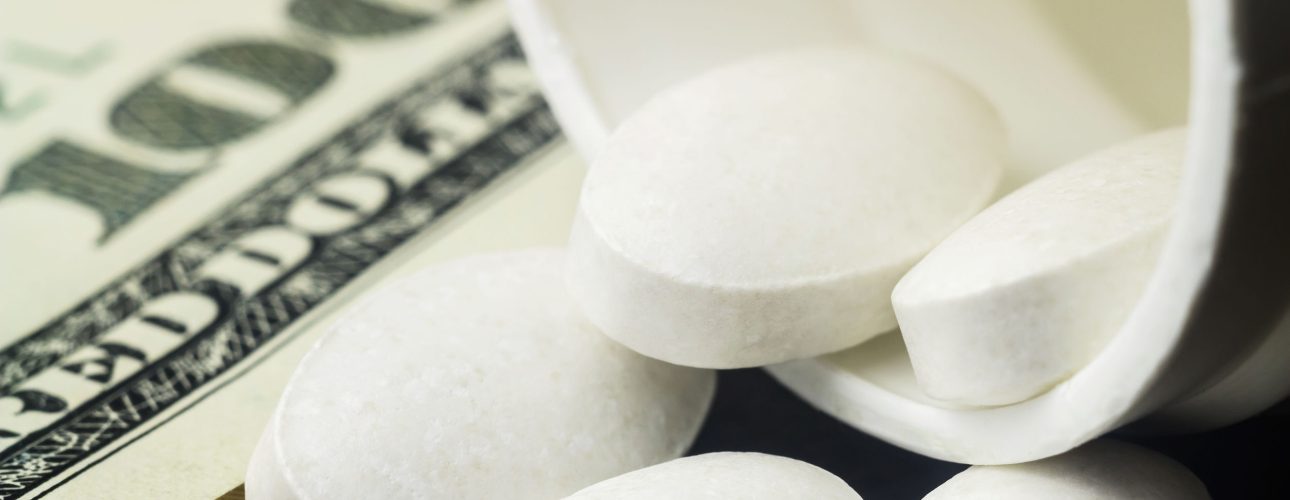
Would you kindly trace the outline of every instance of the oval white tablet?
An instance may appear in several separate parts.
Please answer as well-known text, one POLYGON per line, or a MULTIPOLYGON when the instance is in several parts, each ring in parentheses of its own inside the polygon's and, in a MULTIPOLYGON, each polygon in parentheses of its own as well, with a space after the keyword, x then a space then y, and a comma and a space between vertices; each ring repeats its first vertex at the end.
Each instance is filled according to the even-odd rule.
POLYGON ((758 500, 803 499, 820 500, 861 500, 860 496, 838 477, 809 463, 788 458, 765 454, 724 452, 685 457, 622 475, 593 485, 570 496, 566 500, 714 500, 725 499, 758 500))
POLYGON ((1154 267, 1175 207, 1186 139, 1180 129, 1145 136, 1076 161, 1026 185, 983 211, 942 242, 902 279, 891 296, 919 384, 932 398, 964 404, 981 405, 1009 404, 1035 396, 1074 373, 1102 349, 1132 311, 1154 267))
POLYGON ((614 133, 585 182, 570 244, 569 287, 592 321, 607 334, 643 354, 682 365, 722 368, 755 366, 834 351, 854 345, 895 326, 888 295, 899 277, 936 243, 987 203, 1001 178, 1002 127, 990 106, 972 90, 936 69, 912 61, 856 48, 815 48, 775 53, 714 70, 661 93, 630 116, 614 133))
POLYGON ((555 250, 537 250, 466 259, 428 269, 374 293, 339 321, 302 361, 285 391, 247 474, 247 492, 250 499, 296 498, 557 499, 597 481, 679 456, 693 439, 714 393, 714 375, 710 371, 674 366, 638 355, 605 337, 587 323, 563 291, 563 253, 555 250))
POLYGON ((1021 500, 1044 499, 1079 500, 1206 500, 1210 498, 1203 483, 1182 465, 1163 455, 1137 446, 1106 440, 1092 442, 1062 455, 1024 464, 996 466, 974 466, 955 476, 927 495, 923 500, 1021 500))

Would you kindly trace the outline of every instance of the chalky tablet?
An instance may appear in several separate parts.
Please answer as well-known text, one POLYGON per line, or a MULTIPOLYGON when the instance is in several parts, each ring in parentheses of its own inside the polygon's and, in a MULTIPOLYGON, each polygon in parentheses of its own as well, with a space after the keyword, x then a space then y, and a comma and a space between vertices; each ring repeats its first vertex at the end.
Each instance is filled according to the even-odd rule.
POLYGON ((1180 129, 1148 135, 1092 155, 1061 168, 1021 188, 980 213, 935 248, 898 283, 891 297, 919 385, 932 398, 968 405, 1000 405, 1025 400, 1052 387, 1089 362, 1116 333, 1137 302, 1153 270, 1174 210, 1183 160, 1185 136, 1180 129))
POLYGON ((283 395, 247 473, 248 499, 301 498, 558 499, 603 479, 680 456, 693 439, 714 393, 714 375, 711 371, 675 366, 636 354, 600 334, 582 316, 563 290, 562 251, 535 250, 464 259, 430 268, 375 293, 341 319, 301 362, 283 395))
POLYGON ((1079 500, 1206 500, 1210 498, 1203 483, 1182 465, 1163 455, 1137 446, 1106 440, 1092 442, 1065 454, 1029 463, 998 466, 974 466, 955 476, 927 495, 923 500, 1021 500, 1044 499, 1079 500))
POLYGON ((1004 149, 1002 127, 990 105, 971 89, 941 71, 918 62, 854 47, 831 47, 777 52, 712 70, 658 94, 617 128, 585 181, 570 243, 569 286, 591 321, 613 338, 643 354, 682 365, 717 368, 756 366, 829 352, 852 346, 896 326, 888 295, 900 276, 941 239, 990 201, 999 180, 1004 149))
POLYGON ((758 500, 805 499, 818 500, 861 500, 860 496, 838 477, 809 463, 788 458, 757 453, 739 453, 725 452, 685 457, 629 473, 597 483, 571 496, 565 500, 723 500, 727 499, 758 500))

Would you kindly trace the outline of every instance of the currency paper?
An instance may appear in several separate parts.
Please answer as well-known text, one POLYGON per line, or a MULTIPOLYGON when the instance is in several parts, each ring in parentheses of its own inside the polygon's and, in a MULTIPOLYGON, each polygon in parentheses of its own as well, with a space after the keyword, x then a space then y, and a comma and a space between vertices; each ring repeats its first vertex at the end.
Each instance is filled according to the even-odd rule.
POLYGON ((249 454, 296 361, 347 302, 382 280, 441 259, 503 248, 563 243, 582 168, 563 145, 555 122, 540 96, 498 2, 382 0, 126 0, 115 2, 52 0, 7 9, 0 23, 0 498, 212 498, 240 484, 249 454))

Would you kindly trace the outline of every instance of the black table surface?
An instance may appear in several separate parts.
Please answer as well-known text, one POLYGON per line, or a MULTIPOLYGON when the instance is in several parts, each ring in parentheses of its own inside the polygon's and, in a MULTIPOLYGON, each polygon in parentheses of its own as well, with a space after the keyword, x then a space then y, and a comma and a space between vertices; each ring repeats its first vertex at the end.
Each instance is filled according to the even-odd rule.
MULTIPOLYGON (((721 371, 715 402, 690 454, 724 451, 754 451, 785 456, 810 462, 843 478, 866 499, 889 500, 918 499, 967 466, 932 459, 899 448, 865 434, 809 406, 760 369, 721 371)), ((1284 403, 1258 416, 1225 428, 1197 434, 1161 436, 1112 435, 1117 439, 1137 443, 1167 454, 1190 468, 1206 485, 1214 499, 1290 499, 1290 405, 1284 403)))

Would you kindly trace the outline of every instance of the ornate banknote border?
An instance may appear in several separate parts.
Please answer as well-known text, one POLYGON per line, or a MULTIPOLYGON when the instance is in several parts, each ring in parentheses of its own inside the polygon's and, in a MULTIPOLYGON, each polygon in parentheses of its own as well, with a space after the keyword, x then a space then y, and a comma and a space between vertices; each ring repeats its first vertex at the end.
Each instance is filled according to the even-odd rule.
MULTIPOLYGON (((283 224, 292 200, 331 175, 354 169, 354 159, 384 137, 427 133, 406 126, 446 96, 463 101, 467 108, 501 105, 478 97, 496 91, 487 87, 488 70, 499 63, 522 65, 522 55, 514 37, 507 36, 414 86, 311 151, 285 171, 143 265, 136 268, 65 315, 0 353, 0 395, 11 394, 41 370, 55 367, 77 346, 92 344, 107 331, 138 312, 151 298, 189 290, 213 299, 220 306, 216 319, 159 359, 148 359, 140 370, 80 405, 69 408, 51 425, 29 433, 0 453, 0 499, 19 498, 81 463, 176 404, 187 395, 226 372, 330 298, 372 266, 476 192, 560 136, 558 126, 535 89, 506 97, 505 109, 475 109, 488 118, 482 136, 404 190, 397 190, 360 225, 333 235, 313 238, 312 248, 302 262, 248 298, 235 287, 199 276, 199 269, 238 238, 256 229, 283 224)), ((429 163, 440 152, 423 149, 429 163)))

